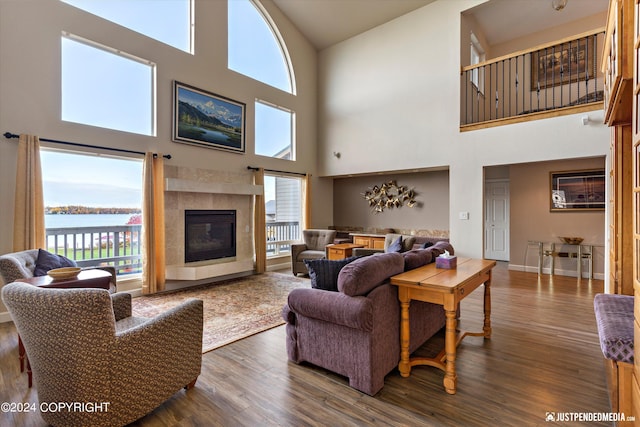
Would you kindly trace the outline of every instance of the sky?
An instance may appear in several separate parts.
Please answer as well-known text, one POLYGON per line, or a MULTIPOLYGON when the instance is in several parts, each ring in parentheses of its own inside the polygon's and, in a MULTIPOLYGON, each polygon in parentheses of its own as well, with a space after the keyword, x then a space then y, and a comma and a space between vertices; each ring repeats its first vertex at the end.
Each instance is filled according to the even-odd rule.
MULTIPOLYGON (((142 57, 132 61, 130 57, 117 54, 116 47, 100 46, 79 34, 62 36, 62 120, 146 135, 155 137, 155 121, 153 103, 155 65, 142 57)), ((107 160, 98 156, 82 156, 55 154, 42 150, 43 174, 45 189, 45 204, 49 206, 80 204, 88 206, 114 206, 131 207, 140 201, 141 167, 133 166, 131 162, 107 160)), ((256 8, 247 0, 230 0, 229 5, 229 16, 240 25, 229 25, 229 68, 291 93, 289 75, 280 46, 272 31, 256 8)), ((61 0, 67 3, 161 41, 169 46, 190 52, 194 44, 205 45, 206 41, 196 40, 191 43, 191 0, 61 0)), ((273 155, 292 142, 291 127, 294 116, 285 110, 261 104, 256 106, 259 114, 255 121, 259 147, 256 152, 261 155, 273 155)), ((273 192, 266 186, 267 201, 273 192)))
POLYGON ((78 205, 93 207, 141 207, 142 195, 142 160, 125 160, 106 156, 71 154, 65 152, 42 149, 40 153, 41 157, 45 206, 55 206, 78 205))

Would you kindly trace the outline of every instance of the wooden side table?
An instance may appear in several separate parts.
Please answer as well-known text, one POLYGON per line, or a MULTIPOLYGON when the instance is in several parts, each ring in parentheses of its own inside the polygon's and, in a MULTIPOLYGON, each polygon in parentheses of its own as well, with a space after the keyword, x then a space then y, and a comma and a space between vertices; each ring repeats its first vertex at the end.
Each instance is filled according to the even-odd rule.
POLYGON ((355 248, 363 248, 366 246, 362 244, 344 243, 338 244, 328 245, 326 249, 327 255, 328 260, 340 260, 352 256, 353 250, 355 248))
MULTIPOLYGON (((75 279, 54 281, 53 278, 47 275, 20 279, 18 281, 40 287, 51 288, 100 288, 110 290, 112 274, 106 271, 98 269, 91 269, 89 270, 82 270, 75 279)), ((28 379, 28 387, 32 388, 32 373, 28 358, 25 351, 24 346, 18 334, 18 340, 20 364, 20 369, 23 373, 26 364, 28 379)))
POLYGON ((456 394, 457 378, 455 365, 457 345, 467 336, 481 336, 489 340, 492 331, 490 321, 491 305, 490 287, 493 267, 497 264, 494 260, 466 259, 458 259, 457 269, 437 269, 434 263, 393 276, 390 280, 391 284, 398 286, 398 296, 401 307, 401 321, 400 325, 401 343, 400 361, 398 366, 401 376, 409 377, 412 366, 427 365, 442 369, 445 373, 443 384, 447 393, 456 394), (411 358, 409 353, 410 341, 410 321, 409 310, 411 299, 442 305, 446 315, 445 338, 445 348, 434 358, 417 357, 411 358), (458 332, 456 314, 461 300, 471 293, 484 283, 484 319, 482 332, 458 332))

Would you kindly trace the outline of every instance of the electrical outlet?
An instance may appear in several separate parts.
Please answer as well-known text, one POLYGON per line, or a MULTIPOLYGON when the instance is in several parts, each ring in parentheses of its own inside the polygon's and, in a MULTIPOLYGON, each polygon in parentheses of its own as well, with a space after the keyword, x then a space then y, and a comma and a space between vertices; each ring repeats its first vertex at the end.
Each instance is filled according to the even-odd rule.
POLYGON ((462 220, 469 220, 469 212, 459 212, 459 219, 462 220))

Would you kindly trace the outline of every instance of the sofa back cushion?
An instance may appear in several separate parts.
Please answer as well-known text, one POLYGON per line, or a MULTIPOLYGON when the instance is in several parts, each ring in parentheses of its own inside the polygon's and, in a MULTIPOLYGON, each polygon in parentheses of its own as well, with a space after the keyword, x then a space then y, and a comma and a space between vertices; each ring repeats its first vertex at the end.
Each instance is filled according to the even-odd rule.
POLYGON ((413 249, 413 250, 402 253, 404 259, 405 265, 404 267, 405 271, 411 270, 425 265, 433 262, 435 258, 433 256, 431 250, 427 249, 413 249))
POLYGON ((388 278, 404 271, 404 257, 399 253, 378 253, 358 259, 348 264, 341 269, 338 278, 338 290, 343 293, 350 296, 356 296, 365 295, 378 286, 386 282, 388 278))
POLYGON ((445 252, 445 250, 449 252, 450 255, 454 255, 454 249, 452 245, 447 241, 438 241, 433 245, 428 248, 432 253, 434 259, 445 252))
POLYGON ((404 252, 412 249, 415 242, 415 237, 413 236, 397 234, 391 233, 385 234, 384 248, 385 252, 404 252), (391 250, 389 249, 393 244, 399 242, 400 246, 400 250, 391 250))

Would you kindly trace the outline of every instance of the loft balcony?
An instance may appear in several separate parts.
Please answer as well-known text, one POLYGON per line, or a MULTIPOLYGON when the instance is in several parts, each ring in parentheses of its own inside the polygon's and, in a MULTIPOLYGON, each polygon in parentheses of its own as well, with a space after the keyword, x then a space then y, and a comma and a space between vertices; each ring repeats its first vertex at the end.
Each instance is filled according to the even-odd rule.
POLYGON ((461 75, 460 130, 465 131, 590 111, 603 108, 605 78, 599 68, 604 44, 604 28, 603 28, 475 64, 462 68, 461 75))

